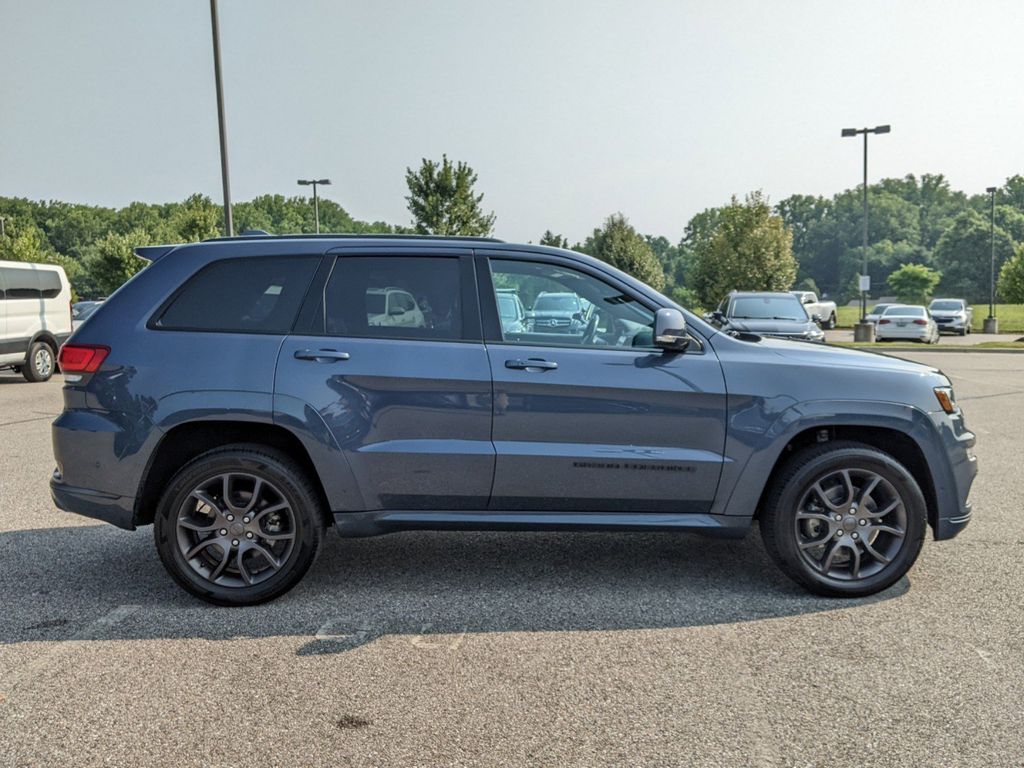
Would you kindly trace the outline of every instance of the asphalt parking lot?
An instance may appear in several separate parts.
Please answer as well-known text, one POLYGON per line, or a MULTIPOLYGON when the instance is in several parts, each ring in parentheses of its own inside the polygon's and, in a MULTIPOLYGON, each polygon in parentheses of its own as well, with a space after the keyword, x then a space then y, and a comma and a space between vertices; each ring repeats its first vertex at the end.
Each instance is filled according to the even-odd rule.
POLYGON ((50 423, 61 407, 60 381, 30 386, 18 376, 0 372, 0 766, 123 765, 285 766, 407 765, 1024 766, 1024 484, 1020 481, 1024 421, 1024 355, 916 352, 905 356, 942 367, 951 377, 977 441, 981 473, 974 489, 975 520, 957 540, 927 544, 910 577, 874 599, 843 601, 812 597, 790 583, 770 564, 756 532, 738 543, 680 535, 408 533, 358 541, 329 537, 319 560, 298 589, 270 605, 246 609, 212 608, 176 588, 157 561, 149 528, 130 533, 58 512, 49 500, 50 423))

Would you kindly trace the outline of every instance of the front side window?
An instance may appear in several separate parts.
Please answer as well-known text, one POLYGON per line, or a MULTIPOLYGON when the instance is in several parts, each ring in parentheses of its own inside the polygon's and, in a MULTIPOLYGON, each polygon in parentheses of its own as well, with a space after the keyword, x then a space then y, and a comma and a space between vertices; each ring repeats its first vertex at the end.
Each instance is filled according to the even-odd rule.
POLYGON ((325 290, 325 330, 328 335, 362 337, 384 337, 441 340, 459 340, 463 338, 463 323, 460 287, 460 266, 458 258, 385 256, 381 257, 344 256, 338 258, 325 290))
POLYGON ((536 262, 492 259, 490 264, 503 341, 513 343, 619 348, 653 348, 653 312, 617 288, 589 274, 556 264, 536 262), (512 313, 517 306, 528 308, 519 318, 512 313))
POLYGON ((236 258, 214 262, 192 277, 164 311, 156 323, 159 329, 286 334, 290 329, 321 257, 236 258))

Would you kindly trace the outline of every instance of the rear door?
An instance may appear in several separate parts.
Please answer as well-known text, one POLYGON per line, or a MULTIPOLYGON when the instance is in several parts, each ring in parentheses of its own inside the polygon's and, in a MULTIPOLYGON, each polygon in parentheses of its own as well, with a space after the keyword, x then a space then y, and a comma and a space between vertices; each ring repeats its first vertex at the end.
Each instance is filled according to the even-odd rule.
POLYGON ((567 259, 504 251, 481 255, 477 265, 486 340, 495 389, 493 437, 497 455, 491 508, 495 510, 669 512, 706 512, 713 501, 723 461, 726 404, 723 373, 715 353, 696 338, 685 354, 666 353, 652 346, 654 306, 609 275, 567 259), (584 322, 579 330, 531 327, 528 313, 525 333, 500 321, 496 308, 495 290, 514 291, 528 308, 541 291, 578 295, 584 322))
POLYGON ((494 472, 494 451, 490 437, 492 413, 490 369, 481 336, 471 251, 434 249, 424 256, 422 249, 376 248, 339 251, 323 290, 302 329, 286 338, 279 354, 275 392, 275 418, 303 420, 308 428, 326 430, 340 452, 356 480, 362 500, 352 502, 353 509, 453 510, 486 508, 494 472), (389 307, 387 296, 404 295, 408 305, 389 307))

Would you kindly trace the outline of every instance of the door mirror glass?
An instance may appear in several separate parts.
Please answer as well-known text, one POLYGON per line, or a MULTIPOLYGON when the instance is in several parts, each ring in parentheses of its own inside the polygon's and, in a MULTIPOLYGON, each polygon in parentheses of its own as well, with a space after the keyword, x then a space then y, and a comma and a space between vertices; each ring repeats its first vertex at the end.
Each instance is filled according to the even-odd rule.
POLYGON ((670 308, 663 308, 656 311, 654 329, 654 345, 667 351, 680 351, 685 350, 689 343, 689 337, 687 333, 685 318, 679 310, 670 308))

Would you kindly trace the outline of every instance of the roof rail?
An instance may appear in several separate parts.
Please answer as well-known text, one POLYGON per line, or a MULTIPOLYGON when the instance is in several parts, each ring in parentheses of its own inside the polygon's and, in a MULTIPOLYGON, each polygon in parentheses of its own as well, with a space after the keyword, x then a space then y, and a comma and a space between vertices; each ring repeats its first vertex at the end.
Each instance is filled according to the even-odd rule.
POLYGON ((277 235, 273 235, 261 230, 249 230, 231 237, 223 237, 207 238, 204 242, 240 241, 270 237, 277 239, 338 239, 425 240, 490 242, 501 243, 506 242, 496 238, 487 237, 408 234, 388 233, 331 233, 309 234, 298 233, 277 235))

